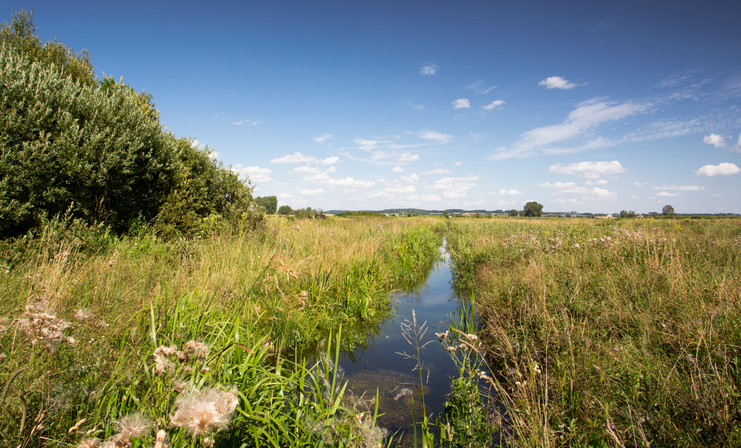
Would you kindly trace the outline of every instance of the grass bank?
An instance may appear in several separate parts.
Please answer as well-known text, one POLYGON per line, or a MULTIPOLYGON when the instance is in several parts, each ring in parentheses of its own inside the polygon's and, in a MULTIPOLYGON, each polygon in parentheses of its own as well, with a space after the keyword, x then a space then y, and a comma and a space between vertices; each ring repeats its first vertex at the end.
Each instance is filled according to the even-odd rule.
POLYGON ((327 342, 329 333, 343 327, 342 344, 352 345, 364 341, 366 326, 374 324, 390 311, 389 291, 419 282, 436 258, 441 237, 430 220, 356 220, 332 219, 311 221, 270 220, 265 229, 237 234, 223 234, 197 240, 163 241, 144 229, 138 235, 120 238, 105 233, 50 223, 37 239, 4 244, 0 256, 2 261, 0 350, 6 391, 1 396, 0 427, 4 446, 75 446, 81 439, 99 438, 98 445, 154 446, 159 430, 172 446, 216 444, 266 446, 336 446, 379 442, 366 408, 364 421, 335 401, 331 356, 322 364, 308 369, 297 357, 294 365, 284 355, 327 342), (210 409, 212 420, 199 413, 186 409, 210 409), (230 422, 229 431, 216 432, 230 422))
POLYGON ((466 221, 454 223, 448 236, 456 287, 475 296, 489 363, 501 387, 502 399, 508 406, 511 435, 509 446, 582 446, 605 447, 644 446, 658 447, 741 446, 741 263, 741 220, 629 220, 606 222, 545 219, 541 220, 466 221))

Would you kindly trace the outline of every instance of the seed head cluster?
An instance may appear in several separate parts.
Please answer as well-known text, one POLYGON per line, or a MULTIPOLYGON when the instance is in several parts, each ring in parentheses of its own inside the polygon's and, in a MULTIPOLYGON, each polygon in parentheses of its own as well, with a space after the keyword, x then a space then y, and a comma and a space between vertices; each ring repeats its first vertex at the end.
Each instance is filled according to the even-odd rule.
MULTIPOLYGON (((208 357, 208 348, 204 343, 191 340, 184 345, 182 351, 178 351, 176 345, 166 346, 161 346, 156 349, 153 354, 155 362, 155 373, 159 375, 173 368, 176 365, 167 358, 175 355, 180 362, 189 362, 191 359, 204 360, 208 357)), ((195 370, 188 365, 185 369, 186 373, 190 373, 195 370)), ((201 370, 202 374, 208 372, 209 368, 204 366, 201 370)))
POLYGON ((43 302, 42 303, 27 305, 25 308, 24 317, 18 319, 19 326, 31 340, 31 344, 41 343, 49 352, 53 351, 59 343, 77 344, 77 340, 63 333, 71 327, 70 323, 63 319, 57 318, 53 311, 48 310, 43 302))
POLYGON ((207 388, 200 391, 191 391, 179 396, 175 403, 177 408, 175 415, 170 417, 172 424, 184 428, 195 436, 203 435, 213 430, 223 430, 228 424, 231 416, 238 404, 238 399, 235 390, 229 391, 220 391, 215 388, 207 388))

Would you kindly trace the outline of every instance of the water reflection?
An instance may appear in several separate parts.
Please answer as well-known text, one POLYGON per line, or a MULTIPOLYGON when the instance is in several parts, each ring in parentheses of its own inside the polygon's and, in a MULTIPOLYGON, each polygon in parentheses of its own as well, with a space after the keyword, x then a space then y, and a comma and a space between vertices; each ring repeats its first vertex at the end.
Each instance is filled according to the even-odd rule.
MULTIPOLYGON (((404 320, 411 320, 414 309, 419 326, 426 321, 429 329, 421 342, 434 341, 423 349, 422 356, 425 369, 423 373, 425 401, 427 412, 437 414, 441 412, 450 389, 449 380, 458 374, 449 355, 438 341, 434 333, 447 330, 449 316, 455 313, 459 305, 451 285, 451 275, 448 255, 443 244, 441 260, 431 269, 425 284, 411 291, 395 293, 392 298, 396 304, 395 310, 390 318, 369 334, 367 344, 350 352, 342 353, 341 362, 349 386, 357 397, 364 392, 373 395, 379 389, 379 412, 387 415, 379 419, 379 424, 393 431, 399 429, 410 430, 412 422, 411 405, 415 401, 420 382, 419 371, 413 371, 417 361, 403 358, 398 352, 412 353, 414 349, 402 336, 400 327, 404 320)), ((435 415, 430 421, 435 421, 435 415)))

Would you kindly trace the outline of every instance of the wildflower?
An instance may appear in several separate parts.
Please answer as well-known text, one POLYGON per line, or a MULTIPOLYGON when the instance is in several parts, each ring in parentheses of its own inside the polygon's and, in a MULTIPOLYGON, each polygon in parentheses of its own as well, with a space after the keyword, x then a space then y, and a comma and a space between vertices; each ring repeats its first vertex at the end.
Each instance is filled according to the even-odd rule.
POLYGON ((167 446, 165 442, 166 438, 166 434, 164 430, 159 430, 156 435, 156 439, 155 443, 154 448, 164 448, 167 446))
POLYGON ((144 436, 150 429, 152 423, 140 413, 136 413, 125 417, 118 424, 120 427, 120 431, 117 437, 121 440, 125 440, 128 444, 132 439, 144 436))
POLYGON ((208 350, 207 346, 203 343, 191 340, 186 343, 183 348, 183 351, 189 359, 191 354, 200 359, 205 359, 208 355, 208 350))
POLYGON ((97 448, 101 446, 101 442, 100 439, 96 438, 85 438, 78 444, 77 448, 97 448))
POLYGON ((201 373, 204 374, 205 374, 209 372, 210 368, 206 366, 204 366, 203 368, 202 366, 201 373))
POLYGON ((18 319, 19 325, 31 339, 31 343, 34 344, 41 341, 47 350, 52 352, 57 343, 68 342, 67 337, 62 333, 72 326, 66 321, 57 317, 48 310, 46 310, 43 301, 42 303, 29 305, 25 309, 24 318, 18 319))
POLYGON ((474 334, 467 334, 466 337, 471 341, 476 341, 478 340, 478 336, 474 334))
POLYGON ((439 333, 435 333, 441 343, 448 335, 450 331, 444 331, 446 332, 439 333))
POLYGON ((6 358, 7 357, 6 353, 2 352, 4 353, 0 353, 0 362, 3 362, 6 358))
POLYGON ((448 346, 450 347, 446 347, 445 350, 451 353, 454 353, 457 349, 459 347, 455 346, 448 346))
POLYGON ((228 392, 221 392, 214 388, 208 388, 197 392, 193 391, 178 397, 175 403, 177 407, 175 415, 171 417, 171 422, 175 425, 184 428, 195 436, 202 435, 212 430, 220 430, 226 427, 233 412, 239 403, 234 391, 228 392))
POLYGON ((187 386, 187 383, 183 381, 178 381, 180 382, 175 383, 174 387, 175 391, 179 393, 180 392, 187 386))
POLYGON ((171 347, 161 346, 159 347, 155 350, 154 355, 156 356, 161 354, 167 356, 171 356, 176 353, 177 349, 178 348, 174 345, 169 346, 171 347))
POLYGON ((91 317, 91 314, 89 310, 85 309, 80 309, 76 311, 75 317, 79 320, 85 320, 91 317))

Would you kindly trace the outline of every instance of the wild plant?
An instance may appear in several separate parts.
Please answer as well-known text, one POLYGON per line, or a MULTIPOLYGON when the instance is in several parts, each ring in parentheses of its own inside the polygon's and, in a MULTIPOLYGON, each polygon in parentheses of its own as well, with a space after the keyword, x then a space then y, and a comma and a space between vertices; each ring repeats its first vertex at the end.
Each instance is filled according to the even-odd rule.
MULTIPOLYGON (((424 362, 422 356, 422 351, 425 347, 433 342, 433 339, 423 343, 423 339, 428 329, 426 321, 418 326, 415 310, 412 310, 412 320, 405 319, 401 326, 401 333, 405 340, 415 349, 411 355, 405 352, 396 352, 405 359, 415 360, 416 364, 412 371, 418 371, 420 383, 417 387, 417 396, 420 414, 420 439, 423 448, 434 447, 434 437, 429 420, 431 414, 427 415, 427 410, 425 405, 424 390, 425 380, 429 377, 430 371, 424 366, 424 362), (425 370, 428 372, 425 377, 425 370)), ((417 447, 417 419, 415 406, 412 406, 414 424, 413 428, 414 442, 414 446, 417 447)))
POLYGON ((741 387, 741 332, 738 237, 741 233, 740 220, 628 220, 612 223, 589 220, 544 220, 453 224, 448 240, 459 289, 475 293, 482 327, 479 333, 508 414, 509 446, 737 446, 741 441, 737 428, 741 426, 741 396, 735 391, 741 387))
POLYGON ((475 303, 472 296, 470 299, 460 298, 457 315, 452 316, 448 330, 435 334, 450 356, 458 371, 458 377, 452 379, 450 397, 445 404, 444 413, 438 417, 437 422, 441 447, 469 448, 491 446, 493 437, 501 425, 502 413, 497 405, 499 397, 493 394, 497 387, 496 380, 489 375, 490 369, 481 350, 482 343, 476 333, 475 314, 475 303))

